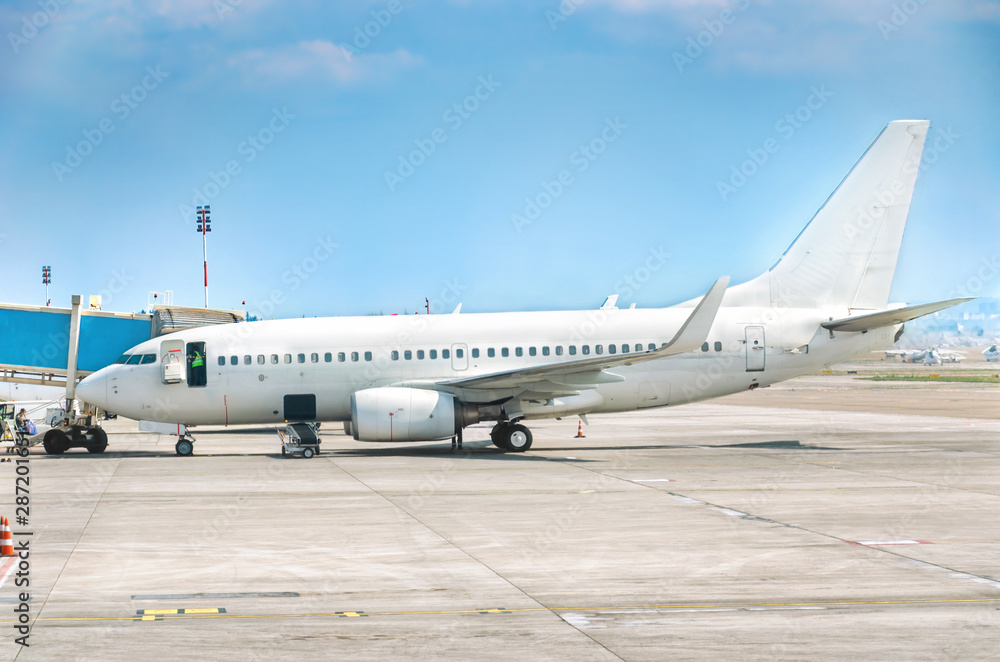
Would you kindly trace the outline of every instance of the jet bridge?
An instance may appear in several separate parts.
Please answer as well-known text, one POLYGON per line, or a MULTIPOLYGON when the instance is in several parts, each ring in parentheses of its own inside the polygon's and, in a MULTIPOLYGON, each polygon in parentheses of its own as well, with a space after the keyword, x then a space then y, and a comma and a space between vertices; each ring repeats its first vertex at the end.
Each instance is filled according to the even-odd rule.
POLYGON ((97 410, 87 405, 79 414, 74 406, 76 384, 80 379, 112 363, 128 349, 151 338, 184 328, 213 324, 243 321, 243 316, 233 312, 158 305, 151 313, 123 313, 82 309, 82 295, 72 295, 72 308, 61 308, 0 303, 0 382, 66 387, 66 393, 62 416, 44 436, 43 445, 47 453, 58 454, 72 447, 84 447, 94 454, 106 450, 107 438, 99 423, 97 410))

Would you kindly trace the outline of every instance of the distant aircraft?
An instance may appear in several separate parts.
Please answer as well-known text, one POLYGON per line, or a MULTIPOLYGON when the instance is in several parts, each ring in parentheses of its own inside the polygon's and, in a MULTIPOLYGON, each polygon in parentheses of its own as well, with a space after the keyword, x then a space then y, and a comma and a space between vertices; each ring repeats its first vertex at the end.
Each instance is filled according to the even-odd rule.
POLYGON ((944 350, 937 348, 929 348, 921 350, 886 350, 884 355, 888 358, 892 358, 899 357, 903 363, 923 363, 926 365, 940 365, 944 363, 959 363, 965 358, 961 354, 944 350))
POLYGON ((987 362, 995 362, 1000 361, 1000 350, 998 350, 997 345, 994 344, 982 352, 987 362))
MULTIPOLYGON (((520 453, 533 446, 526 420, 627 411, 689 403, 773 384, 897 342, 905 322, 970 300, 963 298, 907 307, 887 303, 929 122, 904 120, 890 122, 773 267, 753 280, 727 289, 728 277, 719 278, 701 298, 662 309, 619 309, 613 296, 598 310, 272 320, 221 325, 180 331, 136 345, 115 363, 83 379, 76 391, 84 401, 141 421, 157 422, 178 435, 176 453, 189 456, 193 448, 187 426, 342 421, 358 441, 401 442, 460 439, 465 426, 495 420, 490 439, 500 449, 520 453)), ((50 454, 65 451, 61 430, 54 430, 44 446, 50 454)))

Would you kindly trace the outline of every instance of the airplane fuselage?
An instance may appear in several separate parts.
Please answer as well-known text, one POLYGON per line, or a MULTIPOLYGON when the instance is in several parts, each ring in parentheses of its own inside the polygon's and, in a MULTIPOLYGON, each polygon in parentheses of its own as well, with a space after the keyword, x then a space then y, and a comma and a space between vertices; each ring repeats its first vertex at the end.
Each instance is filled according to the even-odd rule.
MULTIPOLYGON (((315 395, 315 415, 300 417, 320 421, 350 421, 352 392, 382 386, 430 388, 443 381, 603 355, 645 352, 664 344, 690 314, 690 308, 604 309, 584 311, 300 319, 250 322, 186 330, 150 340, 130 350, 129 355, 154 355, 145 363, 115 364, 87 379, 92 384, 103 381, 105 408, 131 418, 188 425, 278 423, 300 419, 286 410, 286 396, 315 395), (204 378, 164 384, 162 367, 172 345, 181 349, 185 360, 196 346, 205 364, 204 378)), ((451 389, 460 401, 485 405, 519 397, 527 401, 524 418, 615 412, 688 403, 768 385, 814 371, 862 352, 891 344, 897 326, 864 333, 830 333, 819 327, 820 321, 845 314, 844 310, 721 308, 701 349, 649 362, 620 366, 608 372, 621 379, 561 397, 534 396, 519 387, 482 390, 451 389)))

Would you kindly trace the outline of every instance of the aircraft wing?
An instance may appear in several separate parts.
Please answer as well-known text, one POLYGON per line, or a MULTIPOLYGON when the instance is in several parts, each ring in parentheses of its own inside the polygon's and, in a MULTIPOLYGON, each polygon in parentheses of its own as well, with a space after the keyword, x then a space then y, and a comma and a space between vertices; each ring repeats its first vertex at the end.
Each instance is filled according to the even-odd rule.
POLYGON ((657 349, 641 352, 598 356, 488 374, 439 382, 438 386, 483 390, 519 388, 538 392, 555 393, 570 393, 602 383, 622 381, 621 377, 604 371, 611 368, 659 359, 696 350, 705 342, 720 306, 730 277, 723 277, 716 281, 671 340, 657 349))
POLYGON ((974 297, 953 299, 881 312, 854 316, 823 322, 821 326, 832 331, 861 332, 877 328, 899 324, 973 300, 974 297))

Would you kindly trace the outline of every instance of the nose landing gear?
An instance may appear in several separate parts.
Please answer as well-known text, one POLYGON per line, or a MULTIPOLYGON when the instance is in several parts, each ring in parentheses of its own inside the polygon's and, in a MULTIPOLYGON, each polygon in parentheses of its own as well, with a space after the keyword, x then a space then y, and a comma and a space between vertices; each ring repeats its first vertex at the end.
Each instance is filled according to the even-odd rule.
POLYGON ((196 439, 189 433, 185 433, 185 436, 179 437, 175 445, 175 451, 178 456, 191 456, 193 453, 193 443, 196 439))

